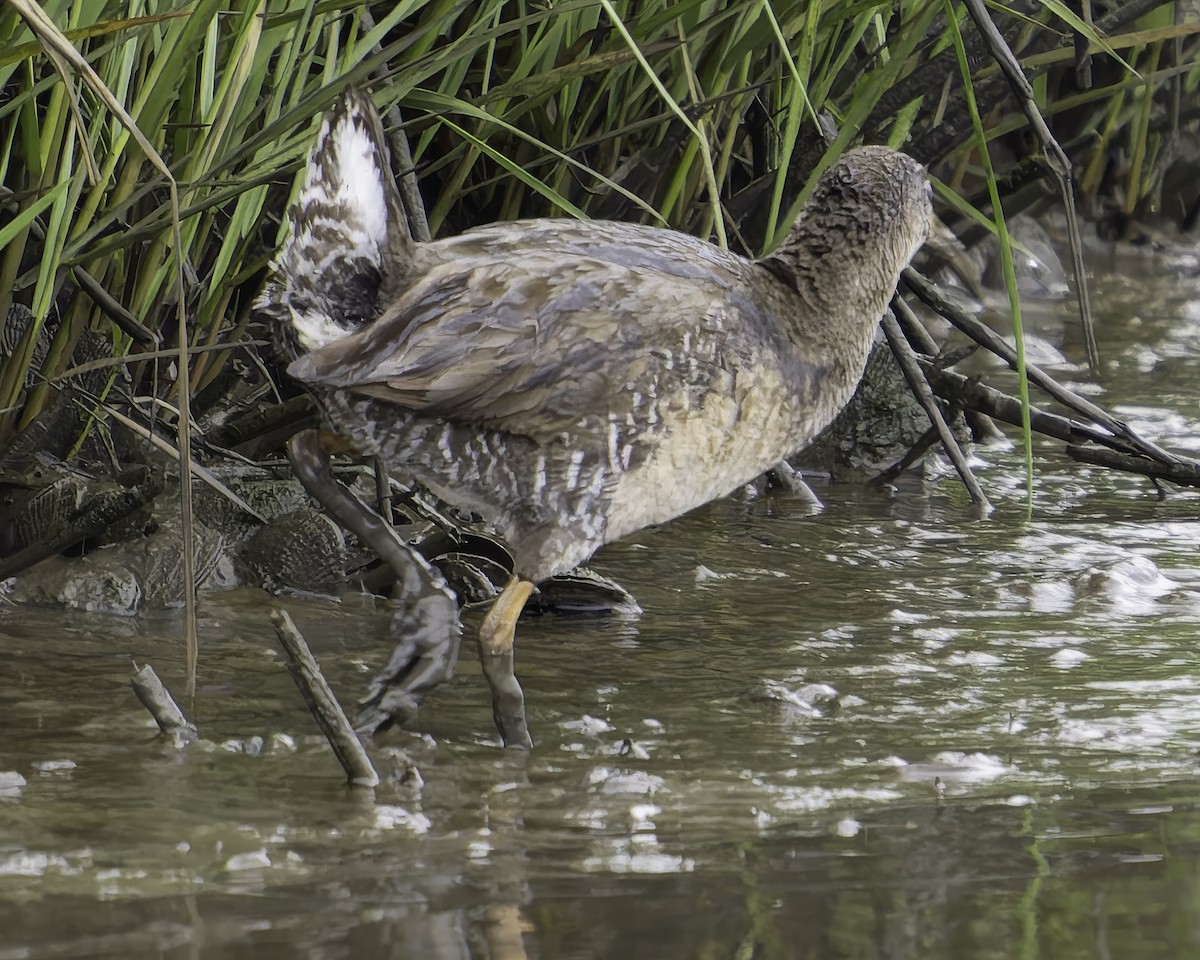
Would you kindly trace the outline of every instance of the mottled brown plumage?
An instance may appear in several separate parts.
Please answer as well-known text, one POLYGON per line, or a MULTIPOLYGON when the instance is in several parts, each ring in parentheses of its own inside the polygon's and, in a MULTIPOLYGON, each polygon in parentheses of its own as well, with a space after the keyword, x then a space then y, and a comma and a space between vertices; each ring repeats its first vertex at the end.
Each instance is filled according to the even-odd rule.
MULTIPOLYGON (((315 394, 330 426, 363 455, 376 455, 458 507, 478 512, 492 522, 513 550, 518 578, 535 582, 580 564, 602 544, 724 495, 806 444, 832 419, 854 390, 900 271, 927 235, 930 189, 918 163, 882 146, 850 151, 827 170, 782 247, 757 263, 678 232, 621 223, 532 220, 490 226, 425 245, 408 238, 375 111, 362 95, 347 93, 324 124, 301 199, 293 209, 292 236, 259 305, 274 320, 280 347, 295 354, 288 371, 315 394)), ((512 595, 484 630, 515 617, 524 598, 512 595)))

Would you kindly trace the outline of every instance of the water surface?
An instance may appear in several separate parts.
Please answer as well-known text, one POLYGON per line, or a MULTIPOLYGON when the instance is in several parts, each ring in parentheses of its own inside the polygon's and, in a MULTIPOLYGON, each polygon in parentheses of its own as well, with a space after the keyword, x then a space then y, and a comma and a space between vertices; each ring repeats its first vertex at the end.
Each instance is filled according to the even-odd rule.
MULTIPOLYGON (((289 608, 345 702, 353 702, 386 653, 387 616, 364 605, 273 599, 250 589, 207 600, 202 613, 199 691, 187 708, 203 738, 183 751, 162 743, 128 686, 132 662, 150 662, 178 693, 184 688, 180 619, 174 614, 128 621, 5 606, 0 618, 0 960, 31 957, 828 958, 1193 958, 1200 947, 1200 577, 1197 493, 1173 490, 1161 501, 1148 481, 1067 462, 1056 445, 1039 445, 1034 512, 1025 518, 1020 452, 1000 447, 978 450, 979 473, 998 511, 981 521, 952 477, 881 488, 818 485, 823 512, 786 498, 730 498, 601 552, 594 565, 632 590, 646 612, 633 620, 532 619, 519 627, 519 663, 537 747, 530 756, 498 749, 473 642, 465 642, 457 676, 431 698, 413 729, 390 736, 374 753, 381 767, 401 773, 372 794, 349 791, 282 665, 267 615, 274 602, 289 608)), ((1173 449, 1200 453, 1199 284, 1190 261, 1140 258, 1096 264, 1103 372, 1099 388, 1065 358, 1082 355, 1070 304, 1030 305, 1028 324, 1048 344, 1049 368, 1173 449)))

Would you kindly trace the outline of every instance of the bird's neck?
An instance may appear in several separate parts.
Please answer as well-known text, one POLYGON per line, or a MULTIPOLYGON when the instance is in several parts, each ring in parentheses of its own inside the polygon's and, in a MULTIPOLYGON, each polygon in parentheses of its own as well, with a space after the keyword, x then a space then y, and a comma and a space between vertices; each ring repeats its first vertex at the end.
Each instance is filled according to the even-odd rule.
POLYGON ((799 299, 804 309, 791 312, 788 335, 814 357, 818 357, 837 382, 846 382, 851 393, 861 376, 880 321, 889 303, 898 279, 898 267, 877 262, 854 262, 853 250, 838 249, 824 242, 824 236, 813 238, 794 232, 775 253, 757 262, 787 291, 788 298, 799 299))

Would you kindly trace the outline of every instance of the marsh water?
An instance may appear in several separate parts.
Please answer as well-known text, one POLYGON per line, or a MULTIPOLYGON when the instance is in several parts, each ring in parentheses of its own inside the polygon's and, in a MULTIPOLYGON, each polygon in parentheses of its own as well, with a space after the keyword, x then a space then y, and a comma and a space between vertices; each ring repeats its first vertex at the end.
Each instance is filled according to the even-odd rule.
MULTIPOLYGON (((823 511, 784 497, 730 498, 600 552, 594 566, 631 590, 645 610, 639 618, 522 621, 518 657, 537 748, 529 755, 498 748, 474 646, 472 612, 457 675, 430 699, 415 725, 375 748, 380 767, 399 773, 372 793, 349 790, 282 664, 267 613, 277 602, 292 612, 344 702, 353 702, 388 651, 386 614, 361 603, 275 598, 248 589, 204 600, 198 693, 185 704, 203 739, 182 749, 163 743, 129 688, 131 661, 151 663, 178 693, 185 684, 179 615, 127 620, 5 606, 0 621, 0 960, 61 957, 732 958, 1193 958, 1200 949, 1200 494, 1173 488, 1163 500, 1146 480, 1070 463, 1054 445, 1039 444, 1033 517, 1026 518, 1019 449, 979 449, 977 471, 998 509, 980 520, 953 476, 880 488, 817 483, 823 511)), ((1074 360, 1083 355, 1070 301, 1028 304, 1027 323, 1044 347, 1035 358, 1166 446, 1200 455, 1200 284, 1195 257, 1092 257, 1103 371, 1097 386, 1074 360)))

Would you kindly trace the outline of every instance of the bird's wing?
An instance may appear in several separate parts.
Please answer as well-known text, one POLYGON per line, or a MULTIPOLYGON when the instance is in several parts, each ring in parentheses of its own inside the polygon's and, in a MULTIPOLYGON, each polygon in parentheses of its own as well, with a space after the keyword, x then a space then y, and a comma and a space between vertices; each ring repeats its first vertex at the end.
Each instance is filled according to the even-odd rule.
POLYGON ((727 275, 707 281, 582 256, 567 264, 535 250, 497 258, 468 259, 441 264, 415 283, 368 328, 299 358, 288 372, 309 385, 357 391, 430 416, 472 423, 536 438, 550 438, 585 417, 633 424, 638 417, 655 416, 652 404, 703 393, 714 377, 727 376, 740 338, 730 332, 738 318, 727 296, 736 279, 727 275))

